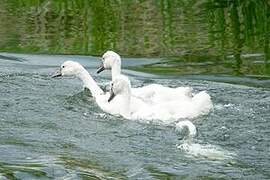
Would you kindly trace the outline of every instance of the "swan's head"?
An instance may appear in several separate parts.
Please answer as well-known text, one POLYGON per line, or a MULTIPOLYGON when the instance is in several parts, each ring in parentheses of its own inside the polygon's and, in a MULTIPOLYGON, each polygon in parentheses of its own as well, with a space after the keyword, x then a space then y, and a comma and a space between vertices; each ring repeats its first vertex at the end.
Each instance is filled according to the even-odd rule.
POLYGON ((71 61, 65 61, 60 67, 60 69, 51 77, 67 76, 76 76, 81 72, 83 68, 82 68, 81 64, 77 63, 79 62, 71 61))
POLYGON ((97 71, 97 73, 99 73, 106 69, 110 69, 115 65, 117 65, 119 68, 121 65, 121 60, 120 56, 116 53, 112 51, 108 51, 104 53, 102 57, 102 62, 100 66, 97 71))
POLYGON ((114 78, 116 79, 112 82, 110 92, 110 96, 108 100, 109 103, 115 96, 120 95, 128 95, 130 94, 131 86, 129 79, 125 76, 120 76, 116 78, 114 78))

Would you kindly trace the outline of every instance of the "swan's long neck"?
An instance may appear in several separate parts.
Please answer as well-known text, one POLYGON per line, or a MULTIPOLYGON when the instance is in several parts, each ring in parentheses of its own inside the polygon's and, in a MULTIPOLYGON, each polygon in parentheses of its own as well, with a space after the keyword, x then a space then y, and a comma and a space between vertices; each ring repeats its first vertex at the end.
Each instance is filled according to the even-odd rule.
POLYGON ((121 74, 121 63, 119 62, 115 62, 112 66, 111 70, 112 74, 112 81, 114 81, 117 76, 121 74))
POLYGON ((87 70, 82 67, 82 68, 79 74, 78 73, 78 78, 81 79, 85 87, 87 87, 91 92, 94 97, 96 97, 96 96, 104 93, 102 89, 99 87, 95 81, 90 75, 87 70))
POLYGON ((119 114, 120 114, 124 117, 128 119, 130 119, 131 115, 131 87, 129 83, 128 86, 123 88, 121 94, 117 94, 115 97, 115 101, 114 102, 117 107, 118 109, 119 107, 119 114))
POLYGON ((120 108, 121 106, 120 113, 121 115, 126 118, 129 119, 131 114, 130 105, 131 99, 130 101, 131 97, 130 94, 122 94, 118 96, 119 104, 118 102, 119 106, 120 108))

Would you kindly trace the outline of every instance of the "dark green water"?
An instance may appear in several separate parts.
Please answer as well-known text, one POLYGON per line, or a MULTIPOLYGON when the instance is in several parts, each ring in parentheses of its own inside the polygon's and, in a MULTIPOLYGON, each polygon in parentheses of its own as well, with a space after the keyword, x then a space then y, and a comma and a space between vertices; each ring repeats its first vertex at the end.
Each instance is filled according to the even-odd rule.
MULTIPOLYGON (((99 56, 110 48, 125 56, 154 57, 160 57, 164 59, 163 65, 154 65, 154 72, 160 73, 197 74, 221 74, 263 76, 269 77, 270 72, 269 65, 270 53, 269 49, 270 27, 270 2, 266 0, 242 0, 194 0, 190 1, 178 0, 117 1, 105 0, 98 1, 84 0, 60 0, 56 1, 40 0, 0 0, 0 51, 30 53, 61 54, 85 54, 99 56), (189 65, 190 69, 181 67, 183 62, 195 63, 202 62, 207 62, 207 69, 200 70, 196 67, 189 65), (168 64, 173 68, 164 68, 168 64)), ((145 68, 137 68, 141 71, 149 71, 145 68)))
MULTIPOLYGON (((124 59, 124 71, 130 78, 134 88, 151 83, 157 83, 172 87, 185 86, 193 87, 196 91, 207 90, 212 98, 214 109, 210 114, 193 120, 199 132, 197 137, 189 142, 182 140, 184 136, 175 131, 173 126, 127 120, 104 113, 96 104, 89 92, 84 90, 79 80, 72 78, 52 79, 50 76, 64 60, 75 60, 84 65, 87 69, 100 84, 105 84, 109 82, 110 76, 109 72, 97 76, 95 72, 99 62, 97 58, 84 56, 56 56, 0 53, 0 110, 0 179, 19 179, 186 179, 215 179, 219 178, 230 179, 270 179, 269 138, 269 110, 270 106, 269 89, 239 85, 243 82, 253 82, 253 79, 245 78, 233 78, 235 84, 211 81, 216 76, 209 76, 207 81, 195 75, 191 76, 162 76, 143 73, 127 70, 126 67, 135 67, 144 62, 139 59, 124 59)), ((228 77, 219 77, 219 81, 228 81, 228 77)), ((257 82, 261 86, 268 81, 257 82)))
POLYGON ((30 0, 0 0, 0 179, 219 179, 270 179, 270 129, 269 113, 270 105, 270 67, 269 62, 270 4, 267 0, 226 1, 210 0, 194 1, 175 0, 139 1, 116 1, 62 0, 52 1, 30 0), (214 109, 207 115, 193 120, 198 130, 198 136, 188 143, 172 126, 142 122, 130 121, 104 113, 98 107, 88 91, 83 90, 80 82, 74 78, 53 79, 49 76, 66 60, 75 60, 84 65, 98 83, 104 85, 110 81, 110 71, 97 76, 95 72, 99 62, 97 57, 81 55, 101 56, 108 49, 115 50, 123 56, 123 63, 124 73, 129 76, 134 88, 152 83, 158 83, 172 87, 185 86, 193 87, 195 91, 207 90, 212 98, 214 109))

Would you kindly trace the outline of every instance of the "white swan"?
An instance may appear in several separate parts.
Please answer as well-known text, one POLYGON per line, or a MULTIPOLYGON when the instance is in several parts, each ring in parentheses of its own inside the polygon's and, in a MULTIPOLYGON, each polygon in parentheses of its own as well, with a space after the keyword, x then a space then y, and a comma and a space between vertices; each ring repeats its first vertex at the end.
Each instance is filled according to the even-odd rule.
POLYGON ((66 61, 61 65, 60 70, 52 77, 65 76, 74 76, 78 77, 91 92, 97 103, 100 108, 104 111, 111 114, 117 114, 129 119, 156 120, 160 120, 164 123, 169 124, 174 122, 180 118, 193 118, 203 114, 207 114, 212 107, 212 104, 209 96, 206 96, 204 91, 197 94, 193 97, 178 99, 168 102, 154 104, 148 103, 139 98, 131 96, 131 86, 128 77, 120 75, 113 80, 110 95, 109 93, 105 94, 101 88, 97 84, 84 67, 77 62, 71 61, 66 61))
MULTIPOLYGON (((131 87, 130 82, 126 76, 119 75, 114 79, 112 83, 110 100, 118 96, 122 97, 122 100, 125 101, 126 109, 130 111, 130 119, 157 120, 161 120, 163 124, 169 124, 174 123, 180 118, 193 118, 208 113, 212 107, 211 101, 209 97, 204 94, 207 94, 203 91, 197 94, 193 97, 188 97, 190 98, 185 97, 180 99, 176 99, 172 101, 154 104, 147 102, 135 97, 131 96, 131 87)), ((193 132, 195 130, 190 130, 193 132)))
MULTIPOLYGON (((158 84, 151 84, 142 87, 136 88, 132 88, 131 92, 133 97, 134 96, 140 98, 146 101, 152 102, 153 104, 171 101, 173 101, 176 99, 181 99, 185 98, 189 100, 192 95, 192 88, 190 87, 183 87, 171 88, 158 84)), ((103 54, 101 66, 98 68, 97 73, 99 73, 106 69, 111 69, 112 80, 113 80, 118 76, 121 74, 121 60, 120 56, 116 53, 112 51, 108 51, 103 54)), ((211 97, 206 93, 203 94, 208 97, 202 97, 203 99, 207 99, 211 97)))
POLYGON ((52 77, 67 76, 74 76, 78 78, 83 82, 84 86, 84 87, 88 88, 91 92, 93 97, 94 97, 96 102, 101 109, 106 112, 115 115, 120 115, 124 117, 125 118, 130 118, 130 112, 128 108, 125 103, 129 102, 123 99, 126 98, 120 95, 113 100, 114 101, 108 102, 108 101, 110 94, 108 93, 105 94, 101 88, 99 87, 95 81, 88 72, 82 65, 77 62, 71 61, 67 61, 62 64, 60 68, 52 77))

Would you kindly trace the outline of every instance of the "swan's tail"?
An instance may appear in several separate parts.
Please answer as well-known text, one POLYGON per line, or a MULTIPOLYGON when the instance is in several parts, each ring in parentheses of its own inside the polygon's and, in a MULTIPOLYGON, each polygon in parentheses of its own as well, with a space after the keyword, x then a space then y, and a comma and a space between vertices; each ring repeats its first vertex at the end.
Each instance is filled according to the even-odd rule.
POLYGON ((195 126, 191 121, 185 120, 183 121, 181 121, 176 124, 176 130, 180 132, 184 130, 183 129, 186 127, 187 128, 189 132, 188 137, 190 137, 191 138, 196 136, 197 132, 197 130, 195 126))
POLYGON ((211 102, 211 97, 205 92, 207 91, 202 91, 200 92, 193 97, 192 100, 193 101, 196 108, 193 109, 195 109, 202 114, 208 114, 209 112, 213 107, 212 100, 211 102))

